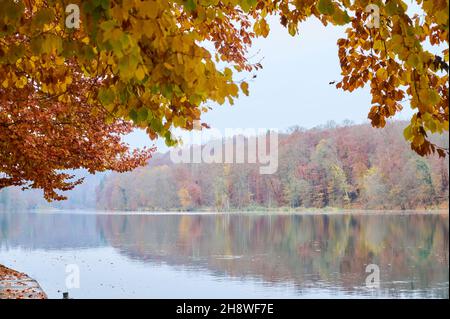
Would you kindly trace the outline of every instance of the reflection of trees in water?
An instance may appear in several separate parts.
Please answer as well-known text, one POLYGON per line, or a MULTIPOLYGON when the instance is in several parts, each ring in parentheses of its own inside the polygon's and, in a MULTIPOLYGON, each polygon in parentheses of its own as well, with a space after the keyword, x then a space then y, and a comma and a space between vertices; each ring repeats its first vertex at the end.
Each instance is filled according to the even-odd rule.
POLYGON ((172 265, 181 265, 211 271, 219 275, 259 277, 267 282, 291 282, 302 288, 318 281, 350 289, 364 284, 366 264, 374 263, 380 266, 382 286, 409 289, 423 289, 443 284, 444 288, 437 292, 448 298, 449 234, 448 215, 357 215, 308 215, 304 216, 284 215, 121 215, 47 214, 0 214, 0 247, 21 247, 27 249, 74 249, 82 247, 96 247, 110 244, 122 254, 141 261, 162 262, 172 265), (393 283, 404 280, 403 284, 393 283))
POLYGON ((138 216, 122 215, 118 216, 98 216, 98 224, 111 244, 125 254, 132 258, 147 261, 159 261, 174 265, 182 265, 200 267, 233 276, 256 276, 270 282, 279 282, 291 281, 300 286, 319 280, 348 288, 360 286, 365 282, 365 266, 371 262, 380 266, 383 287, 393 287, 393 282, 404 281, 405 289, 419 289, 433 287, 443 283, 448 285, 448 215, 377 215, 337 215, 333 216, 319 215, 296 216, 292 215, 273 216, 229 215, 200 215, 138 216))
POLYGON ((28 249, 63 249, 67 248, 71 249, 91 247, 105 246, 105 239, 96 227, 96 216, 92 215, 55 213, 48 214, 28 213, 8 213, 0 212, 0 247, 4 246, 13 248, 20 247, 28 249))

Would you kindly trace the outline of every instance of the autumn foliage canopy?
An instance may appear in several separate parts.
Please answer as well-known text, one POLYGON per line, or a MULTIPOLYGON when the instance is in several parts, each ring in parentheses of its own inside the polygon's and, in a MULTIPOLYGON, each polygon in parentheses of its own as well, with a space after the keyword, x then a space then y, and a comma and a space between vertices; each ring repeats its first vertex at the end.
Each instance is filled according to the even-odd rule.
POLYGON ((292 37, 301 32, 300 23, 310 17, 318 18, 324 25, 347 25, 346 37, 336 43, 343 76, 336 86, 348 92, 369 84, 373 101, 368 116, 374 126, 381 127, 406 103, 416 111, 404 133, 413 150, 422 155, 434 153, 444 156, 446 151, 429 141, 428 134, 448 131, 448 0, 415 0, 419 13, 412 12, 403 0, 370 1, 364 0, 103 0, 0 0, 0 188, 15 185, 43 189, 47 199, 62 199, 54 190, 68 190, 81 181, 72 181, 65 170, 84 168, 92 172, 107 170, 126 171, 145 164, 152 150, 131 151, 119 138, 136 127, 145 129, 152 139, 163 137, 169 146, 177 143, 169 131, 175 127, 191 130, 194 124, 209 108, 208 103, 233 103, 240 93, 249 94, 248 84, 244 81, 236 82, 233 74, 258 70, 262 65, 250 63, 246 55, 254 37, 269 35, 268 15, 277 15, 292 37), (75 4, 80 8, 79 25, 75 28, 67 26, 69 4, 75 4), (367 22, 373 13, 365 9, 370 3, 379 7, 379 26, 369 29, 367 22))

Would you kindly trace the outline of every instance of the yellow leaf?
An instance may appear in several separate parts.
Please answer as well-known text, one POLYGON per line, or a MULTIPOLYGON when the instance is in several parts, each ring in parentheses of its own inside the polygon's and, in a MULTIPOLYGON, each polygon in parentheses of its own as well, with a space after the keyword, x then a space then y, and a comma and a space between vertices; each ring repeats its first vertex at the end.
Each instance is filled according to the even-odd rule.
POLYGON ((163 65, 169 70, 173 70, 174 67, 170 64, 166 62, 164 62, 163 65))
POLYGON ((240 85, 240 87, 243 93, 248 96, 249 95, 249 91, 248 89, 249 87, 247 82, 242 82, 240 85))
POLYGON ((381 81, 385 81, 388 77, 388 73, 387 72, 384 68, 379 68, 376 73, 376 77, 381 81))
POLYGON ((143 80, 145 76, 145 72, 143 68, 144 67, 138 67, 135 73, 136 77, 139 81, 143 80))

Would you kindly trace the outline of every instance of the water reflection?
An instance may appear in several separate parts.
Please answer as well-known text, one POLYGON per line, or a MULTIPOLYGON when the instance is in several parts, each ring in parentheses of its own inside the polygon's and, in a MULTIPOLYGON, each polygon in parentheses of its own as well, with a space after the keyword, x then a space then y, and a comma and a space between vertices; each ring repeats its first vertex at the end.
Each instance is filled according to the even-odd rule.
POLYGON ((449 266, 448 226, 449 222, 448 215, 424 215, 420 214, 404 215, 305 215, 133 215, 45 214, 0 214, 0 245, 4 247, 48 250, 89 248, 107 246, 114 247, 120 254, 149 267, 156 264, 179 266, 199 271, 208 271, 221 281, 253 278, 262 281, 268 286, 288 284, 295 287, 299 296, 318 289, 326 289, 337 296, 343 291, 358 295, 366 295, 374 292, 365 288, 365 265, 377 264, 381 271, 381 291, 384 296, 394 297, 405 296, 448 298, 449 266))

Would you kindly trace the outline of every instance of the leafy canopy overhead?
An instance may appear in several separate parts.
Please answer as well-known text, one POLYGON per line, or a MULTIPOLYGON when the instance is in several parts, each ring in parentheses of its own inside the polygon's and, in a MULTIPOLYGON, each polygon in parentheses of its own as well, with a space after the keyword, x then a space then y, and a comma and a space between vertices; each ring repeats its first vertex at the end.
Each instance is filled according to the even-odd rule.
MULTIPOLYGON (((386 120, 400 110, 405 101, 416 111, 404 133, 413 150, 422 155, 438 152, 443 157, 446 151, 428 141, 428 133, 448 131, 448 0, 414 0, 424 14, 409 14, 404 0, 373 1, 363 0, 114 0, 0 0, 0 126, 1 160, 0 172, 7 173, 4 181, 15 179, 15 184, 33 181, 35 187, 42 188, 39 177, 24 173, 47 156, 45 152, 24 158, 28 163, 20 163, 10 145, 40 134, 50 137, 55 133, 51 128, 38 132, 28 119, 28 127, 21 128, 19 124, 31 109, 50 113, 48 119, 52 125, 58 125, 61 107, 69 118, 81 108, 102 123, 107 133, 112 131, 108 126, 131 121, 135 127, 145 128, 152 139, 163 137, 169 146, 177 143, 169 131, 175 127, 191 130, 204 112, 209 110, 208 102, 233 103, 240 93, 249 94, 248 83, 233 81, 233 74, 259 69, 261 64, 251 64, 247 58, 247 51, 255 37, 269 35, 268 15, 277 15, 292 36, 297 35, 300 22, 314 16, 325 25, 347 25, 346 38, 338 40, 338 52, 343 76, 337 87, 349 92, 370 84, 373 104, 368 115, 374 127, 384 127, 386 120), (67 4, 77 4, 80 9, 80 28, 67 28, 67 4), (366 7, 370 4, 378 5, 380 16, 380 28, 368 28, 366 7), (22 135, 16 137, 14 129, 21 130, 22 135), (431 53, 429 47, 434 47, 439 54, 431 53), (210 43, 215 50, 206 50, 210 43)), ((49 168, 48 180, 59 169, 88 167, 95 171, 81 156, 71 165, 56 164, 49 168)), ((72 127, 81 137, 87 129, 74 123, 72 127)), ((71 158, 73 150, 67 149, 58 159, 71 158)), ((41 119, 33 118, 34 124, 41 119)))

